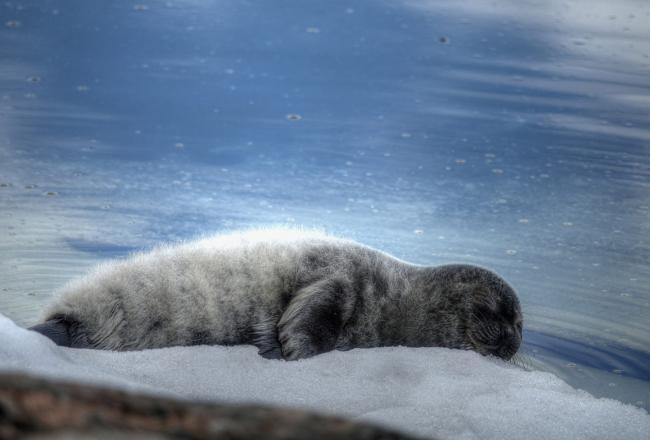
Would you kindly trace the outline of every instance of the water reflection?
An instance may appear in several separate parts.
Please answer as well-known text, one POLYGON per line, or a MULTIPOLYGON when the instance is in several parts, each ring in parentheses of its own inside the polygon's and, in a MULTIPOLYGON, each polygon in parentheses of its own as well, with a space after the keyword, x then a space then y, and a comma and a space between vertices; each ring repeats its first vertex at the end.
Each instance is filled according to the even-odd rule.
POLYGON ((418 263, 469 262, 495 268, 521 291, 528 329, 524 350, 534 367, 553 371, 578 387, 647 407, 650 396, 648 365, 650 250, 649 62, 650 9, 640 2, 539 2, 522 9, 518 2, 390 2, 336 0, 331 2, 173 2, 145 4, 67 1, 4 3, 0 36, 0 230, 1 311, 22 324, 31 323, 53 289, 103 259, 122 256, 133 250, 216 231, 262 224, 293 224, 319 227, 357 239, 418 263))

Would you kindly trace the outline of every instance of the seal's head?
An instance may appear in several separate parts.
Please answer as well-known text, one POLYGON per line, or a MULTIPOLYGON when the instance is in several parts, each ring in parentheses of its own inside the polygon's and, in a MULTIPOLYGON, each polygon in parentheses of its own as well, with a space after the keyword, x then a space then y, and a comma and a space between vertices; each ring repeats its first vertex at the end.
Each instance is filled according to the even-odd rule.
POLYGON ((519 301, 515 292, 503 279, 491 271, 477 266, 456 264, 431 268, 427 277, 429 288, 427 289, 429 297, 426 323, 420 321, 422 333, 417 345, 425 345, 426 339, 431 339, 435 334, 435 345, 454 348, 473 350, 485 355, 493 355, 509 361, 521 346, 523 321, 519 301))
POLYGON ((518 298, 514 290, 499 276, 488 270, 473 266, 461 266, 458 270, 466 276, 464 294, 466 295, 465 314, 466 337, 473 350, 485 355, 493 355, 508 360, 513 357, 519 348, 522 340, 523 319, 518 298))

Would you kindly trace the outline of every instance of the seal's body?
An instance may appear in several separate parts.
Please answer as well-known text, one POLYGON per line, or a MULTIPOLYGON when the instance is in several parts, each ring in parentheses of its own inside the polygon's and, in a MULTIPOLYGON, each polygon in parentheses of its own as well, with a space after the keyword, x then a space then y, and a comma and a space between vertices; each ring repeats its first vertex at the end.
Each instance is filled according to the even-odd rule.
POLYGON ((224 235, 135 255, 125 260, 103 265, 93 273, 64 287, 46 311, 44 322, 31 328, 66 346, 118 350, 134 350, 184 345, 211 344, 255 344, 264 356, 293 360, 332 350, 396 345, 429 346, 470 349, 508 359, 517 351, 521 341, 521 312, 516 294, 500 277, 485 269, 467 265, 428 267, 412 265, 360 244, 318 233, 292 230, 271 229, 224 235))

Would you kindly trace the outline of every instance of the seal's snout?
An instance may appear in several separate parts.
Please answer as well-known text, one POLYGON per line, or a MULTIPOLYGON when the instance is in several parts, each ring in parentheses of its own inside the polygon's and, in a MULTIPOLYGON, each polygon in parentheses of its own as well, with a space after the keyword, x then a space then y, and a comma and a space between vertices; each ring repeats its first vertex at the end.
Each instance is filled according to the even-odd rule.
POLYGON ((499 327, 490 326, 479 328, 477 332, 474 334, 475 338, 470 338, 473 342, 473 346, 476 351, 484 355, 490 355, 498 357, 505 360, 509 360, 516 354, 520 347, 522 341, 521 324, 514 325, 503 323, 499 327))
POLYGON ((68 347, 72 347, 72 338, 71 334, 70 323, 62 319, 52 319, 40 324, 30 327, 29 330, 32 330, 42 334, 52 340, 58 345, 68 347))
POLYGON ((519 348, 521 343, 521 335, 517 330, 509 326, 505 326, 494 350, 492 350, 492 354, 506 360, 510 359, 515 355, 519 348))

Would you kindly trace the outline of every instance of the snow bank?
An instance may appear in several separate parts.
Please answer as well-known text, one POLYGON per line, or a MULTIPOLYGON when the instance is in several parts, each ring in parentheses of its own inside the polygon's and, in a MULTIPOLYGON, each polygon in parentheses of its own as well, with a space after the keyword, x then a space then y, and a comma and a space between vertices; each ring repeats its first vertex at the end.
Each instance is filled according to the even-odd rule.
POLYGON ((258 356, 254 347, 182 347, 124 353, 60 348, 39 334, 21 328, 0 314, 0 370, 18 370, 46 376, 89 381, 132 389, 141 389, 190 399, 258 402, 312 409, 380 423, 412 434, 443 439, 563 438, 580 439, 645 439, 650 429, 650 417, 644 410, 609 399, 597 399, 585 392, 575 390, 550 373, 528 372, 498 360, 486 358, 472 352, 433 348, 408 348, 400 347, 328 353, 311 359, 294 362, 268 360, 258 356))

